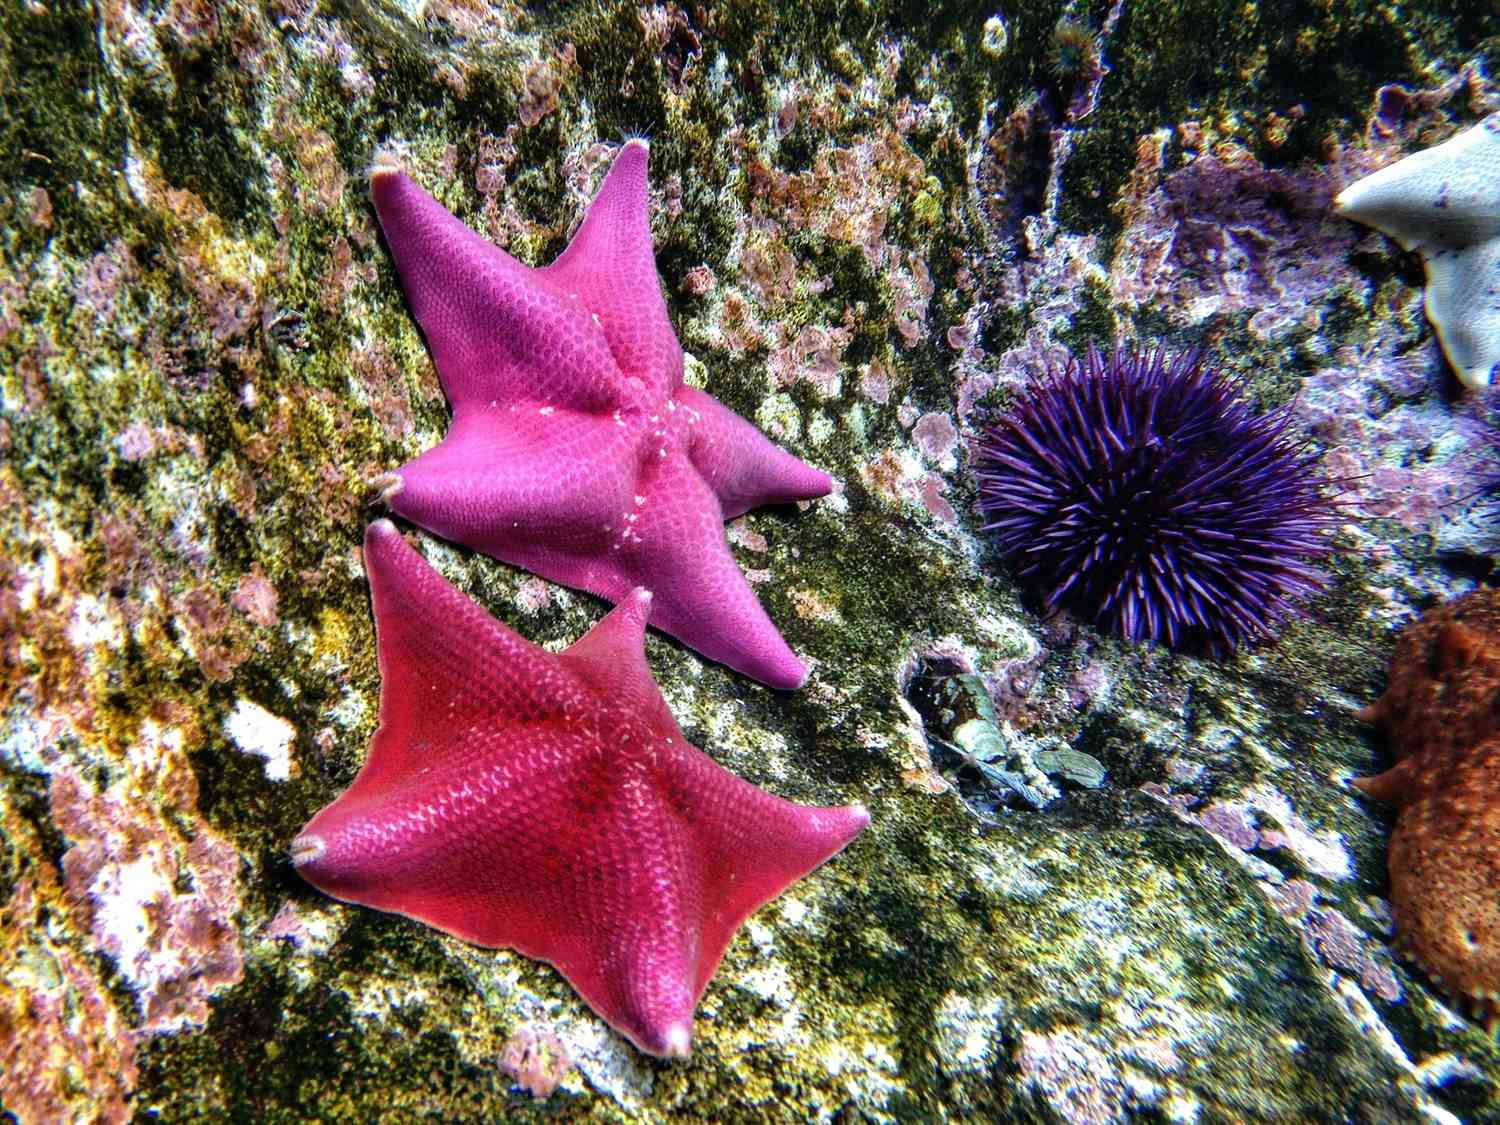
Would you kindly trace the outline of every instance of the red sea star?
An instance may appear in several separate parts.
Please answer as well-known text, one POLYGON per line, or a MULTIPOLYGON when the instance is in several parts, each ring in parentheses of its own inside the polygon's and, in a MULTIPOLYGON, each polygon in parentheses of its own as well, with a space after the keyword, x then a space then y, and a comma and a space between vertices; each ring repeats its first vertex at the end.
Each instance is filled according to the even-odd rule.
POLYGON ((778 688, 800 687, 808 673, 768 617, 729 553, 722 523, 758 506, 827 495, 833 480, 772 445, 760 432, 707 394, 683 384, 683 354, 672 329, 656 273, 649 228, 646 142, 625 144, 568 248, 546 268, 530 269, 467 228, 402 172, 378 161, 372 176, 372 197, 413 311, 426 336, 454 417, 445 440, 394 473, 384 495, 393 510, 427 529, 556 581, 619 602, 640 585, 654 590, 650 622, 704 654, 778 688))
POLYGON ((355 783, 311 820, 291 846, 302 876, 334 897, 402 914, 479 945, 508 947, 555 965, 598 1014, 643 1050, 662 1057, 688 1054, 694 1008, 736 929, 749 914, 843 848, 869 823, 863 806, 819 808, 791 804, 733 776, 684 739, 651 676, 642 647, 651 593, 635 589, 589 633, 556 656, 522 639, 442 579, 387 521, 376 522, 364 541, 383 681, 379 729, 355 783))

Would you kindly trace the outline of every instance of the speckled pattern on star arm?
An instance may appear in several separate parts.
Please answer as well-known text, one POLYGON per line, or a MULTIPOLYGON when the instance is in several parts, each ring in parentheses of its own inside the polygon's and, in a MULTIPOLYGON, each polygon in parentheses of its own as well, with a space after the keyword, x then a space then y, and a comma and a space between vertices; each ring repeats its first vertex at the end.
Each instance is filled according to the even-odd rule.
POLYGON ((365 555, 373 592, 383 681, 381 724, 355 784, 311 820, 292 846, 300 872, 334 897, 409 916, 478 945, 507 947, 555 965, 598 1014, 647 1052, 667 1056, 687 1053, 694 1008, 736 930, 749 913, 842 849, 869 821, 862 806, 822 809, 791 804, 736 778, 686 741, 651 678, 642 647, 650 594, 635 590, 591 632, 557 656, 513 634, 444 581, 384 520, 367 533, 365 555))
POLYGON ((824 496, 832 480, 779 448, 712 398, 683 384, 683 359, 657 279, 649 228, 646 144, 632 141, 623 148, 569 247, 546 269, 528 268, 473 233, 402 173, 381 166, 371 187, 383 229, 455 414, 445 440, 399 470, 385 496, 393 511, 439 534, 546 577, 618 602, 638 586, 654 591, 651 623, 710 657, 778 688, 800 687, 808 672, 768 617, 728 550, 722 523, 758 505, 824 496))

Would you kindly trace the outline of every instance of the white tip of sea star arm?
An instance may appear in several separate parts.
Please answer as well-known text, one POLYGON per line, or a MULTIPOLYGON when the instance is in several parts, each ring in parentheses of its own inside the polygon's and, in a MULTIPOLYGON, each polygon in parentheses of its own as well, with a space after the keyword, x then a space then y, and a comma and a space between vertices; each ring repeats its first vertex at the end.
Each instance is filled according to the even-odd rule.
POLYGON ((398 149, 392 148, 380 148, 373 154, 367 173, 368 178, 372 183, 379 175, 400 173, 405 170, 402 155, 398 149))
POLYGON ((326 850, 327 844, 321 837, 311 834, 299 835, 291 844, 291 858, 294 865, 299 867, 319 859, 326 850))
POLYGON ((662 1057, 667 1058, 685 1058, 689 1056, 691 1048, 691 1024, 686 1021, 677 1021, 668 1026, 664 1033, 662 1057))
POLYGON ((375 478, 369 482, 370 486, 378 491, 378 498, 380 502, 388 503, 404 489, 404 482, 398 472, 387 472, 375 478))

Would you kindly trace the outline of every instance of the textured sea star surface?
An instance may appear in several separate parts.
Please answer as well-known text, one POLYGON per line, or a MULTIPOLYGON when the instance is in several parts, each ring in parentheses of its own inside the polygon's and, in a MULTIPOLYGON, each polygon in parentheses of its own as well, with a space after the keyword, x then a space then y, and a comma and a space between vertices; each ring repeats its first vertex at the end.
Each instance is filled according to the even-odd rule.
POLYGON ((1350 185, 1334 200, 1338 213, 1387 233, 1406 249, 1421 251, 1427 272, 1425 307, 1443 349, 1464 385, 1476 388, 1490 385, 1500 362, 1500 116, 1499 112, 1438 146, 1415 153, 1350 185))
POLYGON ((709 395, 683 384, 683 354, 668 318, 653 257, 649 225, 646 143, 626 143, 568 248, 548 267, 533 270, 475 234, 400 171, 377 161, 371 191, 384 233, 454 412, 446 439, 394 473, 385 494, 391 509, 436 533, 569 586, 619 601, 640 585, 654 591, 650 622, 702 653, 778 688, 800 687, 808 674, 760 605, 728 550, 722 522, 757 506, 826 495, 833 480, 772 445, 760 432, 709 395))
POLYGON ((1397 759, 1396 766, 1375 777, 1356 779, 1354 785, 1399 810, 1388 859, 1398 946, 1447 989, 1468 999, 1476 1012, 1493 1024, 1500 1009, 1500 780, 1500 591, 1482 589, 1431 611, 1401 632, 1386 692, 1361 715, 1387 733, 1397 759))
POLYGON ((383 681, 380 720, 366 763, 351 786, 310 821, 291 848, 302 876, 333 897, 408 916, 478 945, 510 948, 554 965, 598 1014, 643 1050, 664 1057, 688 1053, 694 1009, 735 931, 750 913, 846 846, 869 822, 863 806, 816 808, 789 803, 735 777, 687 742, 670 714, 645 662, 643 642, 651 594, 634 590, 590 632, 558 655, 531 644, 491 617, 434 571, 387 520, 367 532, 365 543, 383 681))

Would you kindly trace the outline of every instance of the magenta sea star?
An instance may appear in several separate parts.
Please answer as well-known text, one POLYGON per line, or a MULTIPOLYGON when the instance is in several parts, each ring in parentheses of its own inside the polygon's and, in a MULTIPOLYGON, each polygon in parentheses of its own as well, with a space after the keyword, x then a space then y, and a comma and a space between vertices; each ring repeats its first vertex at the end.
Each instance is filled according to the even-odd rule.
POLYGON ((781 450, 716 399, 683 383, 683 357, 663 300, 650 241, 646 142, 626 143, 568 248, 547 268, 529 268, 467 228, 404 173, 379 162, 371 178, 374 203, 415 316, 424 330, 454 417, 444 441, 393 473, 384 495, 393 511, 436 533, 556 581, 619 602, 638 586, 653 590, 650 622, 702 653, 780 689, 800 687, 808 674, 760 605, 728 549, 722 522, 758 506, 826 495, 833 480, 781 450))

